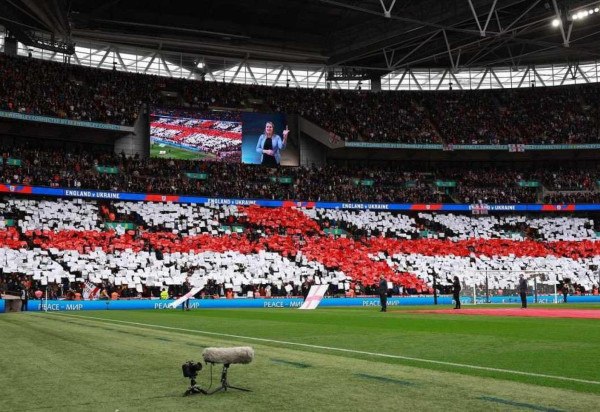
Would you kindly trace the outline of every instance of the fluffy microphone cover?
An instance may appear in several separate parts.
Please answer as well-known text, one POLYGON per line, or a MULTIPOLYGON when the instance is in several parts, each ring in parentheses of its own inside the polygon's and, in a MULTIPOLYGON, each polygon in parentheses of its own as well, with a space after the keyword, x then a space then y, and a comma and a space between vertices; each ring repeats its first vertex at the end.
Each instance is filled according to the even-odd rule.
POLYGON ((233 347, 231 348, 206 348, 202 354, 204 361, 208 363, 227 364, 248 364, 253 360, 254 354, 253 348, 249 347, 233 347))

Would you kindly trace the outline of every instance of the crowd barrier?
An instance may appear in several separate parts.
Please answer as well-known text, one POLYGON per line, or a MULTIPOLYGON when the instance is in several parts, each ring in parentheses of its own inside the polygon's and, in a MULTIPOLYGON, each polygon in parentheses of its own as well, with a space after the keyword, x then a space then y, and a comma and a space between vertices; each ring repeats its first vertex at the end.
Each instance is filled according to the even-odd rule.
MULTIPOLYGON (((497 296, 491 297, 486 301, 486 297, 477 297, 476 302, 478 304, 490 303, 497 304, 521 304, 520 296, 514 295, 509 296, 497 296)), ((563 303, 563 295, 560 293, 555 296, 553 295, 541 295, 537 297, 537 303, 533 296, 528 296, 527 300, 529 304, 542 304, 563 303)), ((568 303, 600 303, 600 296, 590 295, 586 295, 582 296, 568 296, 568 303)), ((461 297, 461 302, 467 304, 473 304, 473 297, 461 297)))
MULTIPOLYGON (((129 201, 166 202, 211 205, 235 205, 246 206, 255 205, 263 207, 297 207, 331 209, 347 209, 370 210, 399 211, 454 212, 467 212, 472 211, 474 205, 466 204, 401 204, 334 202, 324 202, 281 200, 213 198, 194 196, 163 194, 137 193, 102 191, 81 189, 53 188, 32 186, 0 184, 0 193, 8 193, 57 197, 84 198, 129 201)), ((600 204, 491 204, 484 206, 488 212, 579 212, 600 211, 600 204)))
MULTIPOLYGON (((175 300, 141 299, 133 300, 106 300, 84 301, 60 300, 30 300, 27 307, 27 311, 67 311, 100 310, 172 310, 171 305, 175 300)), ((264 308, 268 309, 285 308, 299 308, 303 302, 303 298, 237 298, 235 299, 190 299, 189 304, 190 309, 242 308, 264 308)), ((379 297, 358 297, 356 298, 325 298, 320 302, 320 307, 340 307, 349 306, 380 307, 379 297)), ((433 305, 433 296, 400 297, 388 298, 388 306, 415 305, 433 305)), ((443 296, 437 299, 440 304, 450 304, 452 298, 443 296)), ((4 312, 4 301, 0 300, 0 312, 4 312)), ((181 310, 181 306, 176 309, 181 310)))
MULTIPOLYGON (((139 299, 141 300, 107 300, 85 301, 50 300, 29 300, 27 311, 72 311, 95 310, 173 310, 170 306, 175 300, 139 299)), ((243 308, 262 308, 266 309, 289 308, 299 308, 304 301, 300 298, 276 298, 262 299, 238 298, 236 299, 193 299, 189 301, 189 309, 243 308)), ((320 307, 380 307, 379 297, 357 297, 355 298, 325 298, 320 302, 320 307)), ((387 306, 419 306, 434 305, 434 296, 415 296, 413 297, 396 297, 388 298, 387 306)), ((590 295, 586 296, 568 296, 568 303, 600 303, 600 296, 590 295)), ((497 296, 489 298, 490 303, 505 304, 520 304, 520 298, 516 296, 497 296)), ((453 303, 450 296, 438 296, 438 305, 449 305, 453 303)), ((554 296, 540 296, 537 303, 554 303, 554 296)), ((472 304, 474 300, 470 297, 462 297, 461 302, 465 304, 472 304)), ((0 313, 5 312, 5 301, 0 299, 0 313)), ((528 300, 530 304, 534 304, 534 297, 529 295, 528 300)), ((478 304, 485 303, 483 299, 477 299, 478 304)), ((562 303, 562 295, 558 295, 558 301, 562 303)))

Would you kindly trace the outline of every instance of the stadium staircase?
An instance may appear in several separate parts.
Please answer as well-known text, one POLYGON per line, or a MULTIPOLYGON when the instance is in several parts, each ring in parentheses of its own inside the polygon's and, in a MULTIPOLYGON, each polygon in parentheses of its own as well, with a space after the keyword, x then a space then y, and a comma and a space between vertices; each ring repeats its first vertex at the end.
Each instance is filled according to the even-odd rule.
POLYGON ((426 117, 426 123, 430 125, 431 129, 434 131, 437 138, 440 142, 447 143, 448 141, 447 137, 442 135, 439 125, 438 121, 432 116, 431 111, 428 107, 424 106, 420 106, 422 107, 426 117))

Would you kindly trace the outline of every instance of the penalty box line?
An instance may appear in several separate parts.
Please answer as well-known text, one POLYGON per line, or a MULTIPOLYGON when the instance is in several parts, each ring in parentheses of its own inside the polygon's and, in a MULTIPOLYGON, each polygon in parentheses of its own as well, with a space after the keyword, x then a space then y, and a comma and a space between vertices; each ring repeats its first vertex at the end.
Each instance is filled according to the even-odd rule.
POLYGON ((54 312, 55 315, 80 319, 93 320, 108 323, 114 323, 141 327, 193 333, 220 337, 224 337, 268 343, 274 343, 284 345, 332 351, 353 354, 365 355, 374 357, 403 360, 424 363, 462 368, 483 371, 504 373, 507 374, 541 378, 563 381, 573 382, 596 385, 600 385, 600 381, 596 381, 583 379, 521 371, 450 362, 406 356, 364 351, 358 350, 325 346, 278 340, 222 333, 151 324, 111 319, 89 316, 84 316, 54 312))

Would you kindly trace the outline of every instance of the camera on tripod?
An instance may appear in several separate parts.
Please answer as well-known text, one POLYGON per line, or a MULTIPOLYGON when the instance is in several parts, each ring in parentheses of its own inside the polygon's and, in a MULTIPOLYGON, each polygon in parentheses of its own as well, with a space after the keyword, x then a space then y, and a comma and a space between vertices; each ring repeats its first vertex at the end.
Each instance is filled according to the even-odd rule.
POLYGON ((196 379, 198 372, 202 370, 202 364, 199 362, 188 361, 182 365, 182 373, 185 378, 189 378, 191 382, 190 386, 184 395, 186 396, 199 393, 203 393, 206 394, 207 392, 196 385, 196 379))
POLYGON ((233 364, 247 364, 251 363, 254 357, 254 350, 250 347, 234 347, 230 348, 206 348, 202 354, 204 361, 211 364, 211 382, 208 389, 212 388, 212 366, 219 364, 223 365, 221 376, 221 386, 211 391, 201 389, 196 383, 196 379, 198 372, 202 370, 202 364, 198 362, 188 361, 182 365, 182 372, 184 377, 190 379, 191 383, 189 388, 183 395, 187 396, 200 393, 210 395, 230 389, 234 389, 248 392, 251 390, 230 385, 228 381, 227 374, 229 367, 233 364))
POLYGON ((193 379, 197 377, 198 372, 202 370, 203 365, 199 362, 188 361, 182 365, 182 369, 183 375, 186 379, 187 378, 193 379))

